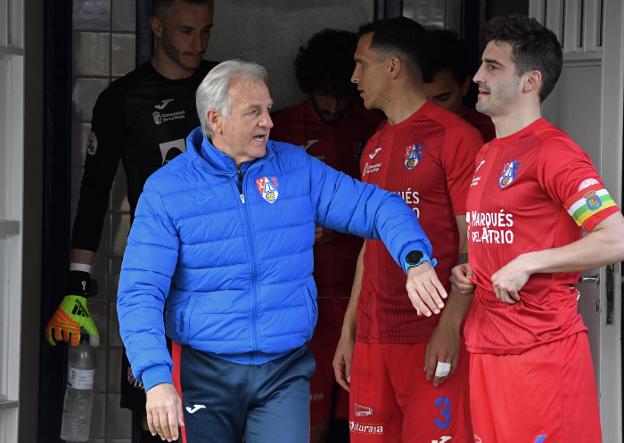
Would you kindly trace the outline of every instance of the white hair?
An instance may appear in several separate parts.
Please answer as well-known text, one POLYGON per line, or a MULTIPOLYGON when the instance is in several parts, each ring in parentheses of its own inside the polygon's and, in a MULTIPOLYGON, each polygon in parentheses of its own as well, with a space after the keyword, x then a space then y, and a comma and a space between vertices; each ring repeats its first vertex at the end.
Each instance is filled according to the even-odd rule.
POLYGON ((268 75, 266 69, 262 66, 258 64, 239 60, 229 60, 221 63, 214 67, 205 77, 197 89, 196 94, 196 106, 203 134, 209 138, 212 134, 207 121, 207 111, 213 110, 220 114, 225 118, 229 117, 230 107, 230 87, 233 80, 242 78, 252 80, 260 80, 267 84, 268 80, 268 75))

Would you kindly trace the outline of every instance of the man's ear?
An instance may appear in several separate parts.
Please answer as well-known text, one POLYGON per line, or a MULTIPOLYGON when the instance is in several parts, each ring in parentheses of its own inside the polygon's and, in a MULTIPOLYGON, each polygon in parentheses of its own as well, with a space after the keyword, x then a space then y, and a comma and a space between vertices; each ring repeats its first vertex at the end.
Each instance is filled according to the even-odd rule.
POLYGON ((161 39, 162 35, 162 23, 160 19, 156 16, 150 16, 149 20, 149 24, 152 31, 154 35, 157 39, 161 39))
POLYGON ((528 72, 524 74, 523 91, 524 92, 540 91, 539 90, 542 84, 542 75, 540 71, 534 70, 528 72))
POLYGON ((211 130, 212 134, 222 135, 223 130, 223 118, 221 114, 216 111, 211 109, 207 111, 206 116, 207 125, 211 130))
POLYGON ((389 76, 394 79, 400 74, 402 67, 402 63, 401 59, 397 56, 391 56, 386 59, 386 70, 389 76))

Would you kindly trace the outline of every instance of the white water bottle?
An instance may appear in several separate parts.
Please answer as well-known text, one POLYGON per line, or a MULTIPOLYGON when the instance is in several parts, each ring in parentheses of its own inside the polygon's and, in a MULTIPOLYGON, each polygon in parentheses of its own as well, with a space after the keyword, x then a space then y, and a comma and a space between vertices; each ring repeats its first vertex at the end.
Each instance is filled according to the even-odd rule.
POLYGON ((93 400, 93 388, 95 372, 95 353, 93 347, 88 344, 88 334, 80 334, 84 340, 76 347, 69 346, 68 355, 68 369, 67 382, 64 400, 61 430, 61 439, 70 442, 83 442, 89 440, 90 425, 93 400))

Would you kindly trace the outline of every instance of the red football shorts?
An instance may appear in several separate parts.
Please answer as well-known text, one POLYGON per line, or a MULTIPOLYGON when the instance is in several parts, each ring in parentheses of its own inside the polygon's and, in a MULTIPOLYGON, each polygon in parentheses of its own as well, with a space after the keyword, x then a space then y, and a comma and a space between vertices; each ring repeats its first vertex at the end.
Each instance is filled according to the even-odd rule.
POLYGON ((332 363, 339 338, 345 313, 349 299, 329 298, 318 298, 318 320, 314 335, 309 345, 316 361, 316 371, 310 381, 311 400, 310 405, 310 421, 312 426, 330 422, 333 418, 348 419, 348 392, 345 391, 336 383, 332 363))
POLYGON ((410 344, 369 344, 356 342, 352 365, 350 389, 350 442, 427 443, 473 443, 473 437, 469 411, 468 374, 468 354, 462 346, 457 369, 441 386, 434 387, 431 381, 426 380, 424 371, 426 343, 410 344))
POLYGON ((591 357, 587 334, 582 332, 558 341, 539 346, 517 355, 470 354, 470 384, 471 410, 476 443, 501 443, 516 442, 539 443, 601 443, 601 435, 598 403, 591 357))

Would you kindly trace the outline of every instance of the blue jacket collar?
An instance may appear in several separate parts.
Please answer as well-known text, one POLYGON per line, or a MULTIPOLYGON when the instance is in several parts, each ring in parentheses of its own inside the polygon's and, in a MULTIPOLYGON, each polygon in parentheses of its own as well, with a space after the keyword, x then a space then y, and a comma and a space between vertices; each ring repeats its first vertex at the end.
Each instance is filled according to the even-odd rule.
MULTIPOLYGON (((233 159, 215 147, 207 137, 203 133, 201 127, 196 127, 188 136, 186 140, 187 151, 192 157, 194 163, 203 168, 208 169, 212 172, 224 175, 232 175, 237 173, 237 168, 233 159)), ((267 144, 267 152, 265 156, 256 160, 255 162, 247 162, 242 165, 243 170, 247 169, 251 164, 255 164, 266 161, 270 161, 274 156, 273 146, 271 140, 267 144)))

